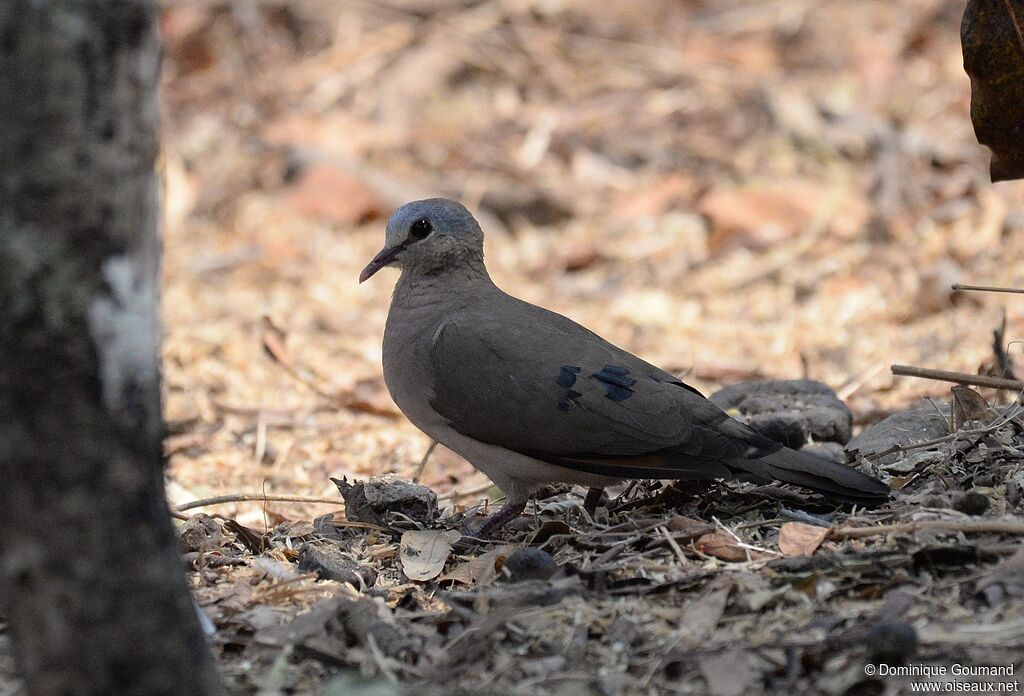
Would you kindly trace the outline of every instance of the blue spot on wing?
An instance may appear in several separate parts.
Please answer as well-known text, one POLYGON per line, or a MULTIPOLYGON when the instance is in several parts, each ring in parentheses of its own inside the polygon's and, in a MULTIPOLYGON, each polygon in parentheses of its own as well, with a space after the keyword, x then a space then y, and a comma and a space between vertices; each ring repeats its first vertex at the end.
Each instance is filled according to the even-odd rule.
POLYGON ((606 397, 614 401, 621 401, 627 399, 634 392, 630 388, 617 385, 612 385, 605 385, 607 390, 606 397))
POLYGON ((603 369, 590 376, 600 381, 606 389, 605 397, 615 401, 621 401, 627 399, 634 392, 631 388, 636 382, 636 380, 628 377, 629 371, 626 367, 610 365, 606 365, 603 369))
POLYGON ((557 380, 558 385, 565 388, 572 387, 575 383, 576 379, 576 375, 580 373, 581 368, 576 366, 562 366, 557 380))

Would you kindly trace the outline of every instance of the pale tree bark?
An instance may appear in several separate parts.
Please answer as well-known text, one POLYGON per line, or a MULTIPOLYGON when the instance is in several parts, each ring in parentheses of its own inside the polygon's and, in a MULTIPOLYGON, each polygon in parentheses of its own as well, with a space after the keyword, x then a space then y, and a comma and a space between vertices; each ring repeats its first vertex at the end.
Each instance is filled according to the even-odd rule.
POLYGON ((159 201, 155 162, 158 148, 156 91, 160 60, 155 0, 1 0, 0 5, 0 603, 13 632, 17 665, 30 694, 211 694, 221 692, 212 657, 204 640, 176 550, 163 491, 158 321, 159 201))

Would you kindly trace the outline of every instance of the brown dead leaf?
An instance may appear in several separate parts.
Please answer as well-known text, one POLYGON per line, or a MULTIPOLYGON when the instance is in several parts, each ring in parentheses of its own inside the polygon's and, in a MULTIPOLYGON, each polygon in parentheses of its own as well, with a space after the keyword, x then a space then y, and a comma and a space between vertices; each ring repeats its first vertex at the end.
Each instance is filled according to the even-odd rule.
POLYGON ((709 523, 704 521, 679 515, 673 515, 665 526, 668 529, 673 531, 692 532, 699 529, 708 527, 709 523))
POLYGON ((703 553, 729 562, 742 562, 750 560, 761 560, 772 558, 771 554, 753 549, 744 548, 729 534, 722 530, 717 530, 700 537, 696 543, 696 548, 703 553))
POLYGON ((519 547, 510 544, 500 546, 461 564, 439 578, 441 580, 449 580, 469 585, 486 585, 493 581, 501 571, 508 556, 519 547))
POLYGON ((411 530, 403 533, 400 544, 400 559, 404 573, 412 580, 426 581, 437 577, 441 572, 452 550, 452 544, 462 536, 457 530, 411 530))
POLYGON ((634 187, 619 197, 613 206, 612 217, 627 220, 637 217, 661 215, 670 210, 689 204, 693 195, 694 183, 692 176, 680 173, 673 173, 645 186, 634 187))
POLYGON ((370 185, 340 167, 319 163, 306 166, 299 175, 297 182, 291 186, 284 199, 287 205, 302 215, 339 225, 350 226, 382 217, 387 207, 378 194, 370 185))
POLYGON ((297 370, 285 346, 286 334, 284 330, 275 325, 272 319, 268 316, 264 315, 261 320, 261 333, 262 345, 266 354, 291 373, 297 373, 297 370))
POLYGON ((347 408, 389 418, 398 418, 401 414, 380 378, 365 378, 357 381, 350 392, 340 394, 339 398, 347 408))
POLYGON ((917 473, 906 476, 895 476, 889 479, 888 484, 892 490, 900 490, 918 477, 917 473))
POLYGON ((592 266, 603 259, 602 255, 595 246, 589 243, 582 243, 575 245, 564 254, 561 259, 561 264, 565 271, 570 272, 574 272, 584 270, 592 266))
POLYGON ((966 386, 956 385, 951 388, 952 398, 951 409, 952 427, 953 431, 960 430, 965 424, 976 421, 985 424, 989 423, 993 420, 994 414, 991 410, 988 403, 980 393, 966 386))
POLYGON ((787 522, 781 526, 779 537, 779 548, 785 556, 807 556, 813 554, 830 532, 829 528, 798 522, 787 522))
POLYGON ((708 242, 709 250, 714 254, 739 246, 749 246, 763 248, 785 241, 809 228, 818 216, 831 213, 827 230, 847 239, 858 234, 866 223, 870 212, 864 201, 852 192, 845 192, 833 211, 823 209, 836 194, 825 185, 801 179, 755 183, 740 187, 714 190, 700 201, 699 211, 711 220, 712 232, 708 242))
POLYGON ((536 546, 543 544, 555 535, 569 535, 572 531, 568 524, 561 520, 545 520, 542 524, 533 537, 530 542, 531 545, 536 546))

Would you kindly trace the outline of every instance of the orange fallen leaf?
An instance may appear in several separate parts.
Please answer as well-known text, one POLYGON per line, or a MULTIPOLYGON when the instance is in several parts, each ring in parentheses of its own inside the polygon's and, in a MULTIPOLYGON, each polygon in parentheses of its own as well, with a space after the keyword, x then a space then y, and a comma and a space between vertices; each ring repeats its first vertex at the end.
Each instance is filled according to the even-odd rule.
POLYGON ((307 166, 300 174, 297 181, 288 189, 283 198, 285 204, 302 215, 342 226, 350 226, 382 217, 387 209, 379 194, 366 182, 341 167, 318 163, 307 166))
POLYGON ((830 532, 830 528, 817 526, 799 522, 787 522, 780 528, 779 547, 785 556, 807 556, 812 554, 821 544, 830 532))
POLYGON ((480 585, 488 584, 498 576, 508 556, 519 547, 514 545, 502 545, 477 557, 463 563, 457 566, 449 572, 441 576, 438 580, 449 580, 469 585, 475 584, 480 585))
POLYGON ((741 562, 751 560, 762 560, 772 558, 771 554, 742 546, 729 534, 721 530, 717 530, 700 537, 696 543, 696 548, 703 553, 729 562, 741 562))

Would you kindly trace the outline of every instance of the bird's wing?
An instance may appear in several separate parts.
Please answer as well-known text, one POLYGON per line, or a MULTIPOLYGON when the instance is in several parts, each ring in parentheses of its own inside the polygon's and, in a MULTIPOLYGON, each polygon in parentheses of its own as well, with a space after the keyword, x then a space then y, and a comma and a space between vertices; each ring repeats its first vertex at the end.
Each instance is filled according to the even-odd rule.
POLYGON ((776 479, 849 500, 871 502, 887 498, 890 489, 884 483, 855 469, 782 446, 737 421, 674 376, 613 345, 565 317, 504 295, 499 301, 453 312, 433 335, 429 352, 431 406, 457 431, 476 440, 504 447, 565 468, 617 478, 716 479, 742 474, 760 480, 776 479))
POLYGON ((731 472, 721 463, 747 454, 748 446, 722 430, 722 423, 740 425, 677 378, 615 346, 563 316, 506 296, 487 308, 467 308, 451 314, 433 336, 429 355, 432 380, 431 406, 457 431, 464 435, 563 466, 612 476, 666 478, 721 478, 731 472))

